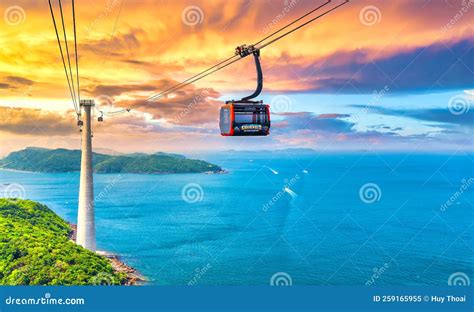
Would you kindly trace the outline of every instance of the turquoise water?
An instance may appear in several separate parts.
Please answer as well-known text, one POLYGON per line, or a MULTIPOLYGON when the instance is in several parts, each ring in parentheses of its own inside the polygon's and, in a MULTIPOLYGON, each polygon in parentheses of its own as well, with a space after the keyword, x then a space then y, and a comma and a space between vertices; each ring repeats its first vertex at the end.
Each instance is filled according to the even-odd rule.
MULTIPOLYGON (((95 176, 97 248, 121 255, 124 261, 135 267, 154 284, 163 285, 268 285, 274 273, 285 272, 294 285, 446 285, 451 274, 460 271, 474 278, 473 212, 474 192, 473 155, 459 153, 455 155, 338 154, 233 153, 199 156, 224 167, 230 173, 221 175, 192 174, 168 175, 103 174, 95 176), (188 196, 181 193, 187 184, 190 189, 188 196), (365 196, 360 187, 369 183, 365 196)), ((70 222, 76 222, 78 183, 78 173, 52 174, 0 171, 0 183, 5 191, 7 183, 22 184, 26 198, 42 202, 70 222)))

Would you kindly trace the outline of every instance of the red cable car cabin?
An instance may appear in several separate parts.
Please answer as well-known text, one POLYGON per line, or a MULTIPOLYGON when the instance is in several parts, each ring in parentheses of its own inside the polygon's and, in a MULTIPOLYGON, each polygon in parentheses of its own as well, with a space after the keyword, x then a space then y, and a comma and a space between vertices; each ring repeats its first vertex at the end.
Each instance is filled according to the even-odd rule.
POLYGON ((269 105, 265 105, 261 102, 243 101, 228 101, 225 105, 221 107, 220 116, 220 131, 223 136, 265 136, 269 134, 270 126, 270 109, 269 105))
POLYGON ((260 56, 260 50, 252 46, 243 45, 236 48, 236 55, 243 57, 253 54, 257 72, 257 87, 253 94, 243 98, 239 101, 227 101, 225 105, 221 107, 220 114, 220 131, 223 136, 265 136, 269 134, 270 126, 270 109, 269 105, 264 105, 262 101, 250 101, 261 93, 263 86, 263 76, 259 58, 260 56))

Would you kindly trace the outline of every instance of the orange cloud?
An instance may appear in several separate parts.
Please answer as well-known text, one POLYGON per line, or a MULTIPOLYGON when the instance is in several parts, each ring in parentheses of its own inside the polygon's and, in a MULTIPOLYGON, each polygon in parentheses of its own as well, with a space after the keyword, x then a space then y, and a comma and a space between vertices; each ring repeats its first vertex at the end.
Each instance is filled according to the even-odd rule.
POLYGON ((77 130, 74 125, 75 121, 70 114, 65 115, 53 112, 44 111, 39 109, 19 108, 14 108, 0 107, 0 132, 4 132, 25 135, 23 134, 45 136, 64 135, 71 134, 77 130))
MULTIPOLYGON (((130 137, 122 138, 129 146, 150 143, 155 139, 165 145, 173 142, 189 142, 190 132, 180 132, 179 127, 193 127, 193 135, 208 139, 206 131, 216 125, 221 94, 252 91, 255 85, 255 68, 250 58, 237 63, 169 97, 153 102, 143 102, 147 97, 166 88, 172 83, 183 80, 232 55, 236 45, 253 43, 323 2, 311 0, 278 0, 260 1, 194 0, 192 5, 198 7, 196 19, 186 17, 190 7, 188 1, 168 1, 82 0, 76 2, 78 46, 82 95, 94 97, 102 95, 111 97, 119 108, 134 105, 137 111, 132 115, 111 117, 96 129, 105 132, 112 129, 141 135, 137 143, 130 137), (157 130, 167 132, 168 137, 155 138, 157 130), (183 133, 189 134, 186 140, 180 140, 183 133), (153 133, 153 137, 141 137, 146 133, 153 133)), ((264 91, 302 91, 320 90, 326 86, 342 86, 357 73, 345 69, 352 64, 363 65, 431 46, 449 46, 472 37, 472 9, 459 18, 463 0, 439 1, 375 1, 357 0, 261 51, 265 78, 264 91), (376 7, 375 22, 364 21, 364 13, 371 5, 376 7)), ((1 131, 15 134, 28 133, 28 127, 38 124, 47 133, 71 133, 75 130, 68 90, 47 2, 34 0, 3 0, 0 4, 0 46, 0 105, 6 105, 10 100, 25 106, 42 109, 45 102, 55 100, 58 104, 55 108, 65 113, 54 113, 43 110, 8 110, 9 120, 2 116, 1 131), (4 13, 11 7, 21 7, 20 20, 10 20, 4 13)), ((70 13, 70 2, 64 2, 69 47, 72 51, 73 37, 70 13)), ((332 0, 336 4, 343 0, 332 0)))

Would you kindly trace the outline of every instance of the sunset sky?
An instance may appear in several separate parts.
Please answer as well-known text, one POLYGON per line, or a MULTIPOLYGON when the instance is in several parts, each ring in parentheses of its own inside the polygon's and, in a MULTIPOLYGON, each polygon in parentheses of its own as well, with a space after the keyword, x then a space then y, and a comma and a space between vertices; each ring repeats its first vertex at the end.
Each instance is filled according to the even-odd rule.
MULTIPOLYGON (((238 99, 252 92, 255 87, 255 69, 251 58, 244 59, 172 95, 153 102, 143 102, 146 98, 231 56, 236 46, 255 42, 326 1, 294 0, 255 0, 251 1, 199 0, 180 1, 162 0, 76 0, 76 11, 81 98, 96 98, 96 111, 112 112, 135 104, 132 112, 106 117, 104 123, 94 123, 94 146, 99 149, 111 149, 122 152, 142 152, 169 151, 181 152, 236 149, 277 149, 303 147, 324 151, 345 150, 473 151, 474 118, 474 3, 469 0, 447 0, 353 1, 316 22, 261 50, 265 86, 260 98, 272 106, 272 131, 269 137, 241 138, 221 137, 218 130, 218 110, 225 100, 238 99)), ((47 1, 27 0, 1 0, 0 8, 0 156, 29 146, 80 148, 80 138, 47 1)), ((65 0, 63 6, 71 53, 73 42, 71 1, 65 0)), ((57 22, 60 22, 58 2, 53 0, 57 22)), ((344 1, 333 0, 328 8, 344 1)))

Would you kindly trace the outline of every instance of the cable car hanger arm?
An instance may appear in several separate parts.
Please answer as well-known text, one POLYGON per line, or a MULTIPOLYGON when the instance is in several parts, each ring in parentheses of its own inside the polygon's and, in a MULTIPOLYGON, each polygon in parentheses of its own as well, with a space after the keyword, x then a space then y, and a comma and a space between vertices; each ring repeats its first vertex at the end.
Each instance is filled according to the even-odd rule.
POLYGON ((241 99, 242 102, 247 101, 259 96, 263 88, 263 74, 260 62, 260 50, 258 49, 253 45, 247 47, 247 46, 243 45, 236 48, 236 54, 240 55, 242 58, 247 56, 251 54, 253 54, 255 64, 257 73, 257 87, 255 91, 250 95, 241 99))

